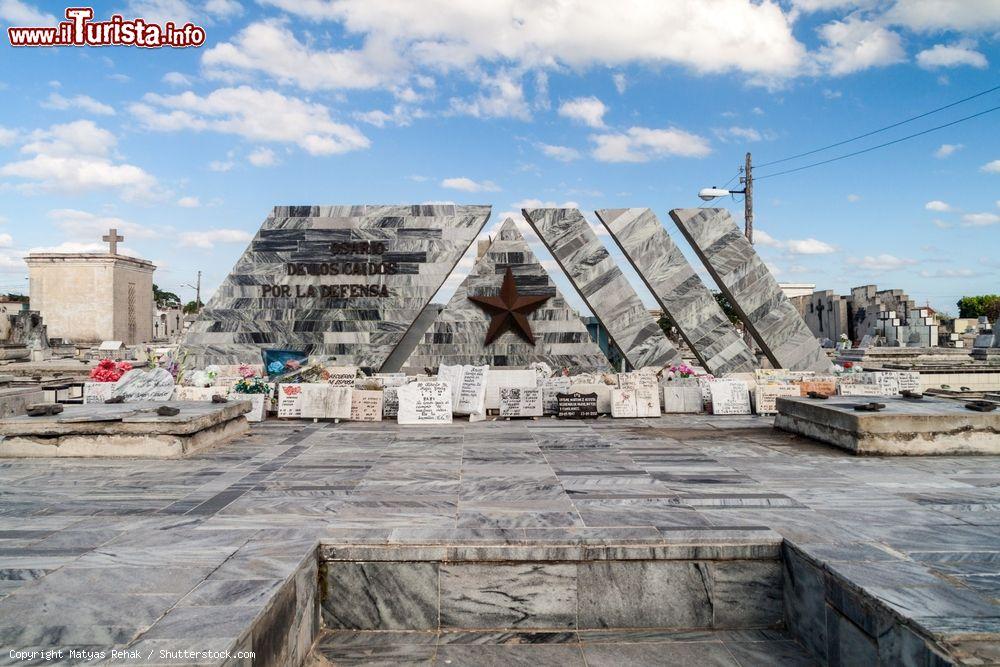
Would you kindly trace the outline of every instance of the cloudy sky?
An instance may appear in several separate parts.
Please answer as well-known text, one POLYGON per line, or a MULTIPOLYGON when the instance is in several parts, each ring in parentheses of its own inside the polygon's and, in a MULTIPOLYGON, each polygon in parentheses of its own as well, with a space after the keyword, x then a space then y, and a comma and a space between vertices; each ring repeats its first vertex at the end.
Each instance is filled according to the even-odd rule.
MULTIPOLYGON (((733 180, 747 150, 760 165, 837 142, 1000 85, 1000 2, 993 0, 417 0, 124 0, 95 4, 96 15, 196 23, 208 32, 205 46, 195 49, 82 48, 12 49, 3 36, 0 55, 0 291, 27 291, 23 255, 32 249, 97 250, 104 230, 114 225, 126 236, 125 250, 157 262, 156 282, 188 299, 199 268, 209 293, 225 276, 273 204, 415 203, 433 201, 494 204, 492 227, 523 206, 575 204, 588 213, 604 207, 651 206, 668 226, 668 209, 700 205, 697 189, 733 180)), ((795 161, 758 168, 755 202, 758 248, 780 280, 842 291, 866 283, 907 290, 914 299, 954 313, 959 296, 1000 290, 1000 111, 841 162, 767 178, 769 174, 850 152, 1000 106, 1000 90, 887 132, 795 161)), ((0 25, 54 25, 63 6, 36 0, 0 0, 0 25)), ((722 200, 741 218, 739 200, 722 200)))

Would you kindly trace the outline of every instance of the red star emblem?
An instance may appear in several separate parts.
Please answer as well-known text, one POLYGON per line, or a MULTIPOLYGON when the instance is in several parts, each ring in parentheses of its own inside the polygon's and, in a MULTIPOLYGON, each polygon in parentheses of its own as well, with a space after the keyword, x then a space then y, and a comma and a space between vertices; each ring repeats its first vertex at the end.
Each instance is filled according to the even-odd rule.
POLYGON ((507 268, 501 288, 499 297, 489 296, 468 296, 469 300, 475 303, 491 315, 491 319, 484 345, 489 345, 504 332, 508 330, 513 331, 531 345, 536 343, 527 316, 540 307, 551 296, 523 296, 518 293, 511 268, 507 268))

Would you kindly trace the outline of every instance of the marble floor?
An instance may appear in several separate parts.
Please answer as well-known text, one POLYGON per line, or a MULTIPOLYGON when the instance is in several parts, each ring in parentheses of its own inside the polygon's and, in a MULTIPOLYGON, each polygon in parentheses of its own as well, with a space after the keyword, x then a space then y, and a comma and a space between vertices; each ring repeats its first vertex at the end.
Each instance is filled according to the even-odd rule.
MULTIPOLYGON (((0 664, 33 664, 9 658, 7 649, 86 649, 233 646, 280 586, 311 554, 317 544, 481 544, 652 541, 675 544, 773 533, 930 632, 964 636, 992 656, 1000 623, 1000 457, 862 458, 772 429, 768 418, 677 415, 649 420, 497 421, 430 428, 354 423, 264 422, 234 442, 183 461, 0 459, 0 664)), ((719 664, 753 664, 731 650, 741 640, 716 636, 705 642, 730 647, 719 664)), ((588 659, 611 648, 590 649, 584 636, 569 642, 588 659)), ((638 654, 645 650, 638 642, 626 649, 638 654)))

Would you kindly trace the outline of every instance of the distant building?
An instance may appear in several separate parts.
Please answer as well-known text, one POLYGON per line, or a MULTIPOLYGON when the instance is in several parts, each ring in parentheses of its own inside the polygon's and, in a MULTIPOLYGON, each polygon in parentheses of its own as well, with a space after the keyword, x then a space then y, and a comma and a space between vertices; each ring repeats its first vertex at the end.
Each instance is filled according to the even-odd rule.
POLYGON ((802 316, 814 336, 837 342, 842 334, 846 334, 851 343, 858 344, 867 336, 883 338, 887 345, 904 346, 919 342, 921 346, 938 346, 938 328, 932 312, 926 307, 921 308, 900 289, 879 290, 876 285, 864 285, 852 289, 849 295, 837 295, 832 290, 818 291, 809 294, 790 296, 790 300, 802 316))
POLYGON ((620 351, 610 338, 609 334, 607 330, 597 317, 593 316, 585 316, 581 318, 591 337, 598 345, 601 350, 607 357, 613 367, 627 371, 628 363, 624 358, 620 351))
POLYGON ((184 327, 184 314, 180 307, 172 308, 157 308, 154 313, 153 320, 153 340, 168 340, 175 335, 183 333, 184 327))
POLYGON ((29 269, 30 301, 32 308, 40 313, 47 327, 49 336, 77 344, 95 344, 107 340, 123 341, 128 346, 153 340, 153 312, 152 277, 156 267, 150 261, 117 254, 117 242, 124 240, 113 228, 103 239, 109 243, 109 253, 30 253, 25 260, 29 269))
POLYGON ((815 289, 816 285, 812 283, 779 283, 779 287, 788 299, 796 297, 808 296, 812 294, 815 289))

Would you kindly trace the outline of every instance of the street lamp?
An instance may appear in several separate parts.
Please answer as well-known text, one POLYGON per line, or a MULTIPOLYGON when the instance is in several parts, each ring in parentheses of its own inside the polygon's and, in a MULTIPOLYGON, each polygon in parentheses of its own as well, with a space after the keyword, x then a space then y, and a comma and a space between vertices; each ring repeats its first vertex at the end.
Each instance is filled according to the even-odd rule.
POLYGON ((745 222, 745 235, 749 242, 753 244, 753 205, 752 200, 753 186, 751 154, 747 152, 745 160, 745 166, 742 170, 745 175, 740 177, 740 183, 744 185, 744 190, 730 190, 714 187, 701 189, 698 194, 699 198, 705 201, 709 201, 729 195, 744 194, 745 222))

